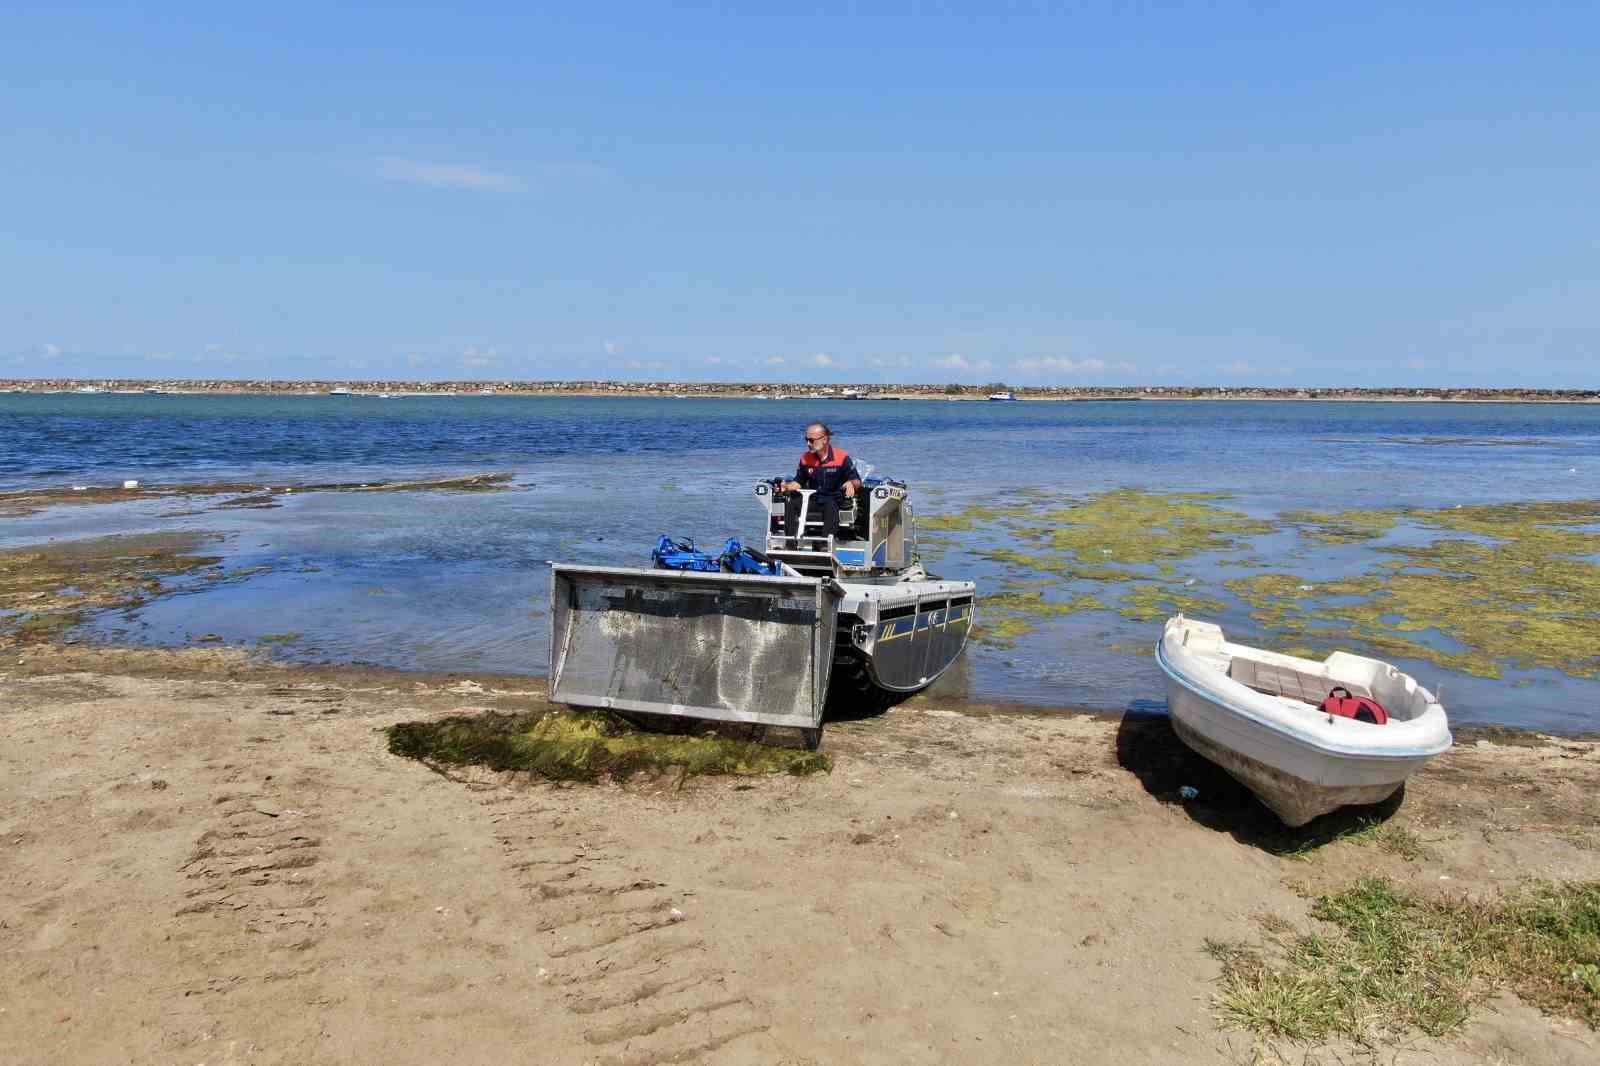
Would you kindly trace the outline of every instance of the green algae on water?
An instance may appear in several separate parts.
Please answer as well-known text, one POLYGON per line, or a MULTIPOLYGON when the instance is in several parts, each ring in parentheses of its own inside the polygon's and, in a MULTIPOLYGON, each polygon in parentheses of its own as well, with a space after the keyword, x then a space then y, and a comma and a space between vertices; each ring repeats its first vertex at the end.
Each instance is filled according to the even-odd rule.
POLYGON ((1134 583, 1117 601, 1122 605, 1118 611, 1122 617, 1142 622, 1159 622, 1177 613, 1199 616, 1219 614, 1227 605, 1214 597, 1185 591, 1184 586, 1142 581, 1134 583))
POLYGON ((1262 631, 1257 639, 1273 649, 1308 654, 1355 647, 1374 655, 1428 662, 1474 676, 1498 678, 1505 668, 1552 669, 1577 678, 1600 678, 1600 500, 1548 501, 1423 509, 1288 511, 1269 523, 1224 506, 1225 495, 1120 489, 1074 498, 1055 491, 1018 492, 941 517, 921 519, 941 545, 1002 568, 1001 596, 985 598, 973 640, 1002 648, 1041 628, 1047 619, 1112 603, 1122 618, 1152 624, 1175 612, 1214 617, 1245 606, 1262 631), (1329 579, 1263 570, 1251 538, 1286 531, 1299 535, 1289 558, 1326 554, 1326 547, 1367 546, 1361 570, 1329 579), (1374 544, 1400 531, 1421 535, 1424 543, 1374 544), (1196 586, 1226 568, 1239 577, 1196 586), (1063 591, 1060 602, 1044 598, 1053 588, 1063 591))
POLYGON ((388 729, 390 752, 436 766, 480 765, 496 771, 521 771, 553 780, 593 782, 606 775, 620 781, 640 772, 681 776, 722 775, 750 776, 781 773, 804 775, 832 769, 830 760, 819 752, 777 747, 718 735, 712 731, 696 734, 643 731, 615 714, 596 711, 556 711, 531 714, 485 714, 397 724, 388 729))
POLYGON ((1116 489, 1077 499, 1039 492, 1027 494, 1027 502, 974 505, 948 516, 919 516, 919 527, 935 531, 1006 535, 1024 546, 974 546, 974 554, 1010 565, 1105 580, 1127 578, 1129 568, 1172 563, 1204 553, 1243 550, 1246 538, 1276 532, 1277 526, 1216 504, 1228 496, 1216 493, 1155 493, 1134 489, 1116 489))
POLYGON ((982 644, 999 647, 1011 647, 1017 638, 1037 631, 1036 620, 1051 617, 1060 617, 1087 611, 1108 609, 1106 604, 1093 596, 1081 596, 1069 601, 1045 600, 1043 590, 1013 583, 1002 586, 1004 591, 981 597, 973 639, 982 644))
POLYGON ((1528 503, 1483 505, 1432 511, 1413 509, 1386 514, 1444 535, 1426 545, 1382 547, 1375 571, 1317 584, 1288 574, 1255 575, 1226 583, 1251 608, 1251 617, 1279 634, 1310 634, 1313 621, 1365 643, 1373 652, 1430 662, 1476 676, 1498 678, 1504 666, 1554 669, 1575 677, 1600 677, 1600 567, 1593 560, 1600 556, 1600 501, 1544 501, 1528 503))
POLYGON ((1376 511, 1348 510, 1331 514, 1324 514, 1312 511, 1296 511, 1286 512, 1279 516, 1281 522, 1296 529, 1303 535, 1325 543, 1335 544, 1366 541, 1379 538, 1395 527, 1403 515, 1395 511, 1376 511))
POLYGON ((1092 496, 1080 502, 1045 512, 1039 518, 1048 531, 1045 541, 1056 551, 1085 562, 1113 562, 1122 566, 1151 564, 1189 558, 1202 553, 1237 550, 1245 547, 1244 538, 1276 532, 1275 525, 1214 504, 1225 495, 1213 493, 1182 493, 1160 494, 1122 488, 1092 496))
POLYGON ((135 607, 170 590, 165 580, 215 568, 221 558, 196 554, 200 546, 215 536, 201 533, 156 533, 111 536, 39 545, 0 551, 0 611, 12 612, 8 618, 0 618, 0 646, 54 641, 97 610, 135 607))
POLYGON ((974 627, 971 639, 976 643, 999 648, 1008 648, 1013 646, 1018 638, 1037 632, 1038 628, 1034 622, 1017 614, 990 619, 981 616, 974 627))

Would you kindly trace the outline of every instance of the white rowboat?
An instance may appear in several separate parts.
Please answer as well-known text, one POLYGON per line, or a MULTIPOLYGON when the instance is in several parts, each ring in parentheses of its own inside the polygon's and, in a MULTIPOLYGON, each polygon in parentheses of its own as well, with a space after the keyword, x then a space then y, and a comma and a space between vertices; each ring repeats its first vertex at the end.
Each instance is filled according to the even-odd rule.
POLYGON ((1412 773, 1452 745, 1445 709, 1434 695, 1389 663, 1337 651, 1318 662, 1228 642, 1218 625, 1179 616, 1167 620, 1156 658, 1168 678, 1168 708, 1175 732, 1185 744, 1244 784, 1289 827, 1299 826, 1343 805, 1378 803, 1392 795, 1412 773), (1336 685, 1378 701, 1388 712, 1388 723, 1380 725, 1320 712, 1317 706, 1336 685))

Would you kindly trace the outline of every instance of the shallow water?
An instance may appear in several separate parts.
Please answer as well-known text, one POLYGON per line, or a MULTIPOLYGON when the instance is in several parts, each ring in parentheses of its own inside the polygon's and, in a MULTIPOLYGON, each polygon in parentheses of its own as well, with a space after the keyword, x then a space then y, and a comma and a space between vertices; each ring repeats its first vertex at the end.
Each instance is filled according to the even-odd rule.
MULTIPOLYGON (((141 481, 149 484, 241 480, 270 484, 440 477, 487 471, 512 472, 516 489, 502 493, 322 493, 287 496, 276 509, 207 509, 204 501, 170 499, 107 507, 68 507, 0 522, 0 546, 125 531, 196 529, 220 532, 228 570, 267 569, 99 619, 97 634, 172 646, 209 634, 264 648, 280 657, 431 669, 543 673, 547 659, 548 560, 645 566, 652 541, 663 531, 716 545, 727 535, 757 536, 762 516, 748 489, 756 479, 793 470, 806 420, 827 419, 840 445, 882 473, 908 480, 921 515, 947 514, 1027 488, 1079 495, 1119 488, 1229 493, 1225 506, 1269 521, 1280 514, 1599 496, 1600 406, 1210 402, 1007 403, 925 401, 574 399, 481 396, 396 398, 99 395, 0 395, 0 489, 141 481)), ((1118 708, 1159 704, 1165 685, 1148 652, 1160 627, 1106 610, 1048 619, 1010 649, 976 645, 952 686, 977 699, 1118 708)), ((1400 663, 1430 685, 1442 681, 1453 718, 1569 731, 1600 728, 1600 685, 1547 670, 1510 672, 1497 681, 1460 676, 1429 663, 1400 663)), ((1286 570, 1318 582, 1361 569, 1380 545, 1415 542, 1416 532, 1402 527, 1368 543, 1328 545, 1280 532, 1250 539, 1253 569, 1286 570)), ((941 575, 978 579, 982 593, 1017 575, 970 552, 996 543, 993 532, 945 535, 930 560, 941 575)), ((1211 587, 1246 572, 1207 553, 1177 562, 1178 575, 1211 587)), ((1248 642, 1265 635, 1240 604, 1221 613, 1230 636, 1248 642)))

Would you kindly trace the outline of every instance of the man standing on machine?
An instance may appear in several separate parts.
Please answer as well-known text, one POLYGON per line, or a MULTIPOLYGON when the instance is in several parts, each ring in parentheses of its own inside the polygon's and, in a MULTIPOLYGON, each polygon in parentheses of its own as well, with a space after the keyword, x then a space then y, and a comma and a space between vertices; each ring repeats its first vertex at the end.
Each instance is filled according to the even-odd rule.
POLYGON ((854 498, 864 484, 847 452, 831 448, 831 431, 823 422, 812 422, 805 429, 806 451, 802 454, 794 479, 779 486, 786 493, 784 529, 792 548, 798 548, 798 539, 802 531, 797 528, 803 499, 800 489, 814 490, 808 510, 808 520, 813 517, 821 521, 820 537, 831 537, 837 533, 840 505, 845 500, 854 498))

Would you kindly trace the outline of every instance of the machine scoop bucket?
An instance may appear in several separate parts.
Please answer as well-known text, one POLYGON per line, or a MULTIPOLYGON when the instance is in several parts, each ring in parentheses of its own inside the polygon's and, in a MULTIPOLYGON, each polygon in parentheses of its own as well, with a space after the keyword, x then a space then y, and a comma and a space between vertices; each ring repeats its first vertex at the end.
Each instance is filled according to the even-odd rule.
POLYGON ((840 587, 829 578, 751 576, 649 569, 552 565, 550 693, 553 702, 626 711, 802 728, 812 740, 819 732, 832 661, 840 587))

